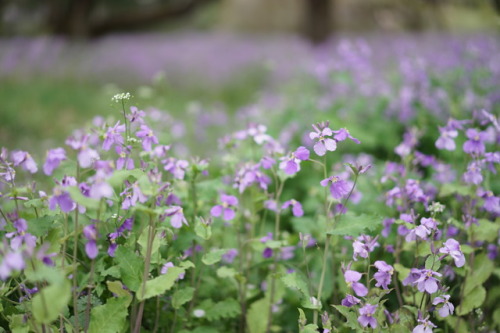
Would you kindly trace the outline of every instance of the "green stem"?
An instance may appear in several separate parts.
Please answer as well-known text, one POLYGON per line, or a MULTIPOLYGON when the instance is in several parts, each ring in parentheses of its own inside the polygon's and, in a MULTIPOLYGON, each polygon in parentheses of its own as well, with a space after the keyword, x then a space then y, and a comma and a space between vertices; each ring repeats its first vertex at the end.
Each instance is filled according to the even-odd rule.
POLYGON ((91 269, 88 288, 87 302, 85 312, 85 332, 87 332, 89 328, 90 320, 90 316, 91 298, 93 285, 94 281, 95 263, 95 259, 92 259, 91 264, 91 269))

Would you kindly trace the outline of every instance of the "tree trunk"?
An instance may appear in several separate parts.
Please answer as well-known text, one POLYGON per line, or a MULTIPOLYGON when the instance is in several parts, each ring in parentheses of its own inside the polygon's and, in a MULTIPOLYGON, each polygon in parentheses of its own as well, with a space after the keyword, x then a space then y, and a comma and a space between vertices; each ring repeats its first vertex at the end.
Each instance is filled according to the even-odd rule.
POLYGON ((332 25, 332 19, 330 14, 332 9, 333 4, 333 0, 306 0, 305 11, 305 31, 306 35, 313 43, 318 44, 324 42, 329 36, 331 32, 332 25))

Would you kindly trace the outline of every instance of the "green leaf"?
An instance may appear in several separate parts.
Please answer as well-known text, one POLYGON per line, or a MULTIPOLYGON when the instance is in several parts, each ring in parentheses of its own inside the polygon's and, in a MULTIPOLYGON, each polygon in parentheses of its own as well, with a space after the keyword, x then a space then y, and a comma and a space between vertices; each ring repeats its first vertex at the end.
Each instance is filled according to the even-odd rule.
POLYGON ((39 237, 44 235, 49 231, 53 224, 54 223, 55 217, 49 216, 44 216, 42 217, 28 220, 28 231, 35 236, 39 237))
POLYGON ((318 326, 314 324, 308 324, 300 330, 300 333, 317 333, 318 331, 318 326))
POLYGON ((334 227, 327 231, 327 234, 336 235, 347 236, 358 236, 368 231, 372 231, 379 227, 381 223, 382 218, 378 216, 362 214, 357 216, 351 213, 347 213, 341 217, 340 222, 334 227))
POLYGON ((125 180, 129 179, 129 177, 134 177, 132 178, 138 179, 145 174, 144 173, 143 171, 139 169, 134 169, 132 170, 119 170, 115 171, 111 177, 107 180, 109 184, 113 187, 119 187, 123 184, 125 180))
POLYGON ((494 263, 490 260, 488 258, 486 254, 482 253, 475 257, 474 264, 472 268, 470 273, 465 282, 465 286, 464 293, 466 295, 470 293, 475 287, 481 285, 490 277, 493 272, 494 268, 494 263))
POLYGON ((105 304, 93 308, 91 312, 91 318, 88 333, 95 333, 106 332, 109 333, 117 333, 122 332, 124 326, 125 326, 128 313, 127 309, 131 301, 131 297, 121 297, 117 298, 110 298, 105 304))
POLYGON ((500 228, 500 223, 495 223, 484 219, 481 219, 478 221, 479 225, 473 224, 471 226, 472 232, 475 240, 481 241, 494 242, 498 235, 500 228))
POLYGON ((131 290, 135 292, 138 290, 142 280, 142 275, 144 262, 140 257, 135 254, 133 250, 125 246, 119 246, 115 253, 115 259, 119 267, 120 271, 121 279, 126 286, 131 290))
POLYGON ((410 269, 403 266, 403 265, 396 263, 392 265, 398 274, 398 278, 401 282, 407 277, 410 272, 410 269))
POLYGON ((60 283, 47 286, 34 296, 32 302, 32 309, 33 315, 36 321, 43 324, 48 324, 58 318, 59 315, 67 304, 71 296, 71 288, 69 280, 65 280, 60 283))
POLYGON ((483 303, 486 297, 486 291, 481 285, 477 285, 475 288, 465 295, 461 304, 457 307, 456 312, 457 316, 462 316, 468 314, 474 309, 480 307, 483 303))
POLYGON ((269 298, 263 298, 253 302, 249 309, 246 320, 249 333, 262 333, 266 332, 267 323, 269 318, 267 309, 269 308, 269 298))
POLYGON ((201 222, 199 218, 197 218, 196 223, 194 228, 196 235, 205 240, 209 240, 211 238, 212 234, 211 226, 201 222))
POLYGON ((178 309, 184 304, 188 302, 193 298, 194 292, 195 289, 191 287, 185 287, 187 288, 180 289, 176 291, 173 295, 172 300, 172 305, 174 309, 178 309))
MULTIPOLYGON (((143 257, 146 257, 147 247, 148 237, 149 231, 150 233, 151 227, 149 226, 145 228, 144 228, 137 242, 141 247, 140 252, 143 257)), ((158 251, 160 247, 160 238, 155 236, 152 243, 151 262, 153 263, 157 263, 159 259, 158 258, 158 251)))
POLYGON ((235 276, 237 274, 235 270, 226 266, 223 266, 219 268, 216 273, 218 277, 223 278, 231 278, 235 276))
POLYGON ((241 308, 239 303, 236 299, 229 298, 211 305, 209 308, 206 308, 206 312, 205 317, 206 315, 207 320, 212 321, 217 320, 237 317, 241 312, 241 308))
POLYGON ((343 315, 346 319, 346 326, 354 330, 359 331, 360 329, 360 325, 359 327, 357 319, 357 315, 354 311, 354 310, 348 307, 340 305, 334 305, 333 307, 343 315))
POLYGON ((227 249, 214 249, 208 253, 204 254, 202 258, 202 262, 206 265, 212 265, 220 261, 222 257, 227 251, 227 249))
POLYGON ((440 190, 439 197, 445 197, 450 196, 456 194, 458 194, 462 196, 469 196, 474 195, 474 190, 472 186, 470 186, 454 183, 449 183, 442 185, 442 186, 440 190))
POLYGON ((392 324, 390 328, 390 332, 399 333, 411 333, 411 330, 405 326, 401 324, 392 324))
POLYGON ((127 290, 123 288, 123 284, 119 281, 106 281, 106 285, 107 285, 109 291, 113 293, 118 297, 127 296, 131 296, 130 292, 127 290))
POLYGON ((167 273, 146 282, 145 288, 145 292, 139 291, 136 296, 139 301, 141 301, 162 294, 166 291, 172 288, 175 282, 181 274, 185 272, 185 270, 179 267, 169 267, 167 273))
POLYGON ((425 262, 425 269, 436 271, 438 271, 440 267, 440 264, 439 257, 435 255, 432 255, 428 256, 425 262))
POLYGON ((65 187, 65 189, 70 195, 73 200, 78 204, 87 208, 92 209, 98 209, 99 207, 99 200, 94 199, 84 196, 81 192, 79 188, 75 186, 70 186, 72 187, 65 187))
POLYGON ((307 282, 303 279, 303 277, 296 272, 294 272, 290 274, 285 274, 281 279, 282 281, 287 287, 298 290, 301 292, 304 297, 309 298, 310 295, 307 282))
POLYGON ((30 328, 25 320, 24 315, 20 314, 16 315, 12 315, 8 317, 9 321, 9 329, 10 327, 12 333, 28 333, 30 330, 30 328))

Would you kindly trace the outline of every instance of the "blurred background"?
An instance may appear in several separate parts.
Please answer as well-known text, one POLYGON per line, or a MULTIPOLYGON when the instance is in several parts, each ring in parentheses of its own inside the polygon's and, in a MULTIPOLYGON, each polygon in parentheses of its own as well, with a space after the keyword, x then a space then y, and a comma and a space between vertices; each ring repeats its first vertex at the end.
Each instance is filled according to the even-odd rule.
MULTIPOLYGON (((153 106, 174 116, 179 122, 171 121, 170 131, 179 137, 187 135, 190 126, 205 114, 236 115, 244 109, 246 116, 260 108, 272 111, 285 108, 284 94, 303 92, 310 101, 301 105, 304 112, 312 107, 339 111, 347 106, 332 108, 336 98, 343 90, 321 94, 314 90, 324 73, 350 73, 335 79, 344 86, 357 73, 351 85, 365 90, 364 96, 376 94, 371 89, 377 86, 377 95, 384 97, 386 110, 391 110, 391 95, 400 100, 405 93, 391 85, 391 67, 404 71, 402 56, 412 57, 412 68, 423 68, 436 61, 442 68, 451 61, 455 67, 461 65, 463 51, 479 54, 488 53, 489 71, 498 74, 498 62, 491 53, 499 51, 498 34, 500 26, 500 0, 164 0, 2 0, 0 6, 0 146, 32 150, 60 144, 72 131, 97 115, 116 115, 116 108, 109 100, 116 92, 129 91, 135 96, 132 104, 144 109, 153 106)), ((498 98, 498 94, 478 104, 487 106, 498 98)), ((433 101, 441 101, 437 95, 433 101)))

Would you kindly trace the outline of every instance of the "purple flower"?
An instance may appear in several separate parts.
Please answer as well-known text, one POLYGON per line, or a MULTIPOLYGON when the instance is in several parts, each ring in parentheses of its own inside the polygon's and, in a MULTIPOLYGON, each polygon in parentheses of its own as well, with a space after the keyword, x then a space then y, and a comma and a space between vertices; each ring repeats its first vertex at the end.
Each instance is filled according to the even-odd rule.
POLYGON ((382 287, 382 288, 387 290, 388 289, 388 285, 391 283, 391 279, 394 272, 394 268, 390 265, 389 265, 384 261, 377 261, 373 264, 378 270, 378 272, 374 274, 374 277, 377 282, 375 286, 378 287, 382 287))
POLYGON ((54 211, 58 205, 62 211, 66 213, 71 211, 76 208, 76 205, 68 192, 64 191, 64 187, 72 186, 76 186, 77 183, 74 177, 64 176, 60 184, 56 185, 53 190, 53 194, 49 201, 49 208, 54 211))
POLYGON ((15 232, 6 233, 5 237, 11 239, 10 243, 10 247, 14 250, 18 250, 25 244, 30 252, 35 248, 36 244, 36 237, 26 232, 28 228, 27 222, 25 219, 17 217, 17 214, 10 218, 13 220, 13 225, 16 230, 15 232))
POLYGON ((432 333, 432 328, 433 328, 437 327, 428 319, 429 317, 428 315, 428 317, 424 319, 420 319, 419 317, 418 321, 420 324, 415 327, 412 332, 413 333, 432 333))
POLYGON ((145 121, 143 119, 145 116, 145 112, 141 110, 134 106, 131 106, 130 108, 130 112, 131 113, 127 114, 127 119, 132 123, 136 122, 141 124, 145 121))
MULTIPOLYGON (((162 275, 167 274, 169 268, 174 267, 175 267, 173 263, 171 262, 167 262, 167 263, 163 265, 160 272, 162 275)), ((180 274, 179 275, 177 279, 177 280, 184 279, 185 275, 185 272, 184 272, 180 274)))
POLYGON ((420 292, 424 292, 424 291, 430 294, 435 293, 438 289, 438 281, 434 276, 442 277, 441 276, 443 275, 439 273, 431 270, 426 269, 422 269, 421 274, 419 278, 413 282, 413 284, 417 284, 417 287, 420 292))
POLYGON ((360 299, 356 298, 356 297, 349 294, 347 294, 345 298, 341 301, 341 305, 348 307, 351 307, 355 305, 360 303, 361 302, 360 299))
POLYGON ((350 132, 345 128, 342 128, 336 131, 333 131, 334 134, 335 132, 334 139, 338 142, 343 141, 347 139, 348 138, 355 142, 355 143, 360 144, 361 142, 357 139, 351 136, 350 132))
POLYGON ((463 181, 467 183, 472 184, 478 185, 483 181, 483 177, 481 173, 481 166, 479 162, 475 161, 472 162, 468 164, 467 170, 463 175, 463 181))
POLYGON ((133 225, 134 219, 132 216, 131 218, 125 219, 122 224, 116 231, 109 234, 108 235, 108 240, 110 241, 110 245, 108 248, 108 255, 114 258, 114 254, 118 246, 117 242, 116 244, 116 239, 123 235, 124 231, 126 230, 131 231, 133 225))
POLYGON ((337 176, 331 176, 331 177, 324 179, 320 182, 321 186, 326 187, 330 182, 330 192, 333 198, 338 200, 339 199, 340 199, 350 192, 351 188, 348 183, 348 182, 342 179, 337 176))
POLYGON ((230 249, 223 255, 222 256, 222 261, 227 264, 231 264, 234 260, 238 254, 238 250, 233 248, 234 249, 230 249))
POLYGON ((46 155, 46 159, 45 163, 43 167, 44 173, 49 176, 52 175, 53 171, 60 165, 61 161, 66 160, 66 154, 64 149, 62 148, 56 148, 48 151, 46 155))
POLYGON ((443 149, 451 151, 455 150, 456 146, 454 139, 455 138, 457 137, 458 133, 456 130, 445 127, 446 128, 439 127, 440 135, 435 144, 438 149, 443 149))
POLYGON ((300 161, 309 160, 310 152, 306 148, 301 146, 296 151, 291 153, 289 156, 281 158, 280 168, 288 175, 292 175, 300 171, 300 161))
POLYGON ((268 247, 266 247, 263 252, 262 254, 263 258, 266 258, 267 259, 272 257, 273 253, 273 249, 272 249, 268 247))
POLYGON ((283 203, 282 207, 280 208, 284 209, 289 208, 287 207, 292 206, 292 212, 295 217, 300 217, 304 214, 301 203, 295 200, 294 198, 283 203))
POLYGON ((15 166, 19 166, 20 164, 23 168, 23 169, 28 171, 33 174, 37 172, 38 168, 36 163, 33 159, 29 153, 22 151, 16 151, 11 153, 11 155, 14 167, 15 166))
POLYGON ((12 271, 19 271, 25 269, 25 262, 23 257, 20 252, 7 252, 3 257, 3 259, 0 264, 0 280, 6 280, 12 273, 12 271))
POLYGON ((377 321, 373 316, 375 313, 378 305, 373 305, 368 303, 359 309, 359 313, 360 315, 358 318, 358 322, 359 322, 361 326, 365 327, 369 326, 372 328, 376 328, 377 326, 377 321))
POLYGON ((477 130, 472 128, 466 130, 466 135, 468 139, 464 144, 463 147, 464 152, 471 155, 478 156, 483 155, 485 151, 485 147, 484 142, 486 139, 486 133, 477 130))
POLYGON ((439 315, 444 318, 454 313, 454 305, 450 302, 449 301, 450 295, 442 295, 441 297, 437 297, 433 300, 432 304, 435 305, 442 304, 442 305, 438 310, 439 315))
POLYGON ((109 127, 104 135, 104 139, 102 149, 106 151, 107 151, 111 148, 113 144, 118 145, 122 145, 124 144, 124 140, 122 135, 120 134, 126 131, 126 126, 124 125, 120 125, 120 124, 119 120, 113 127, 109 127))
POLYGON ((348 270, 344 272, 344 277, 346 282, 349 288, 352 288, 356 295, 363 297, 367 295, 368 294, 368 290, 362 283, 358 282, 361 278, 362 274, 356 271, 348 270))
POLYGON ((78 139, 74 137, 71 137, 66 140, 66 144, 72 148, 79 151, 77 158, 79 163, 82 168, 87 168, 91 166, 96 161, 100 159, 99 154, 93 149, 89 148, 87 143, 89 139, 89 135, 84 135, 78 139))
POLYGON ((234 196, 229 195, 221 194, 220 199, 222 203, 221 205, 217 205, 212 207, 211 211, 211 215, 215 217, 218 217, 222 215, 224 220, 227 221, 232 220, 235 216, 235 212, 234 208, 238 205, 238 199, 234 196))
POLYGON ((178 206, 172 206, 168 208, 165 211, 166 216, 167 216, 171 217, 171 221, 170 219, 171 226, 178 229, 182 227, 182 224, 188 225, 188 223, 184 215, 182 207, 178 206))
POLYGON ((321 126, 312 125, 314 132, 310 132, 309 139, 318 141, 314 145, 314 150, 317 155, 321 156, 325 155, 327 151, 335 151, 337 147, 337 143, 334 139, 330 138, 333 134, 333 132, 327 125, 323 127, 321 126))
POLYGON ((98 235, 96 226, 93 223, 92 225, 88 225, 83 228, 83 233, 84 237, 88 240, 85 246, 85 250, 87 255, 90 259, 94 259, 98 256, 97 239, 98 235))
POLYGON ((391 226, 394 224, 395 220, 394 218, 387 218, 382 221, 383 227, 383 231, 382 229, 381 235, 386 238, 388 237, 391 231, 391 226))
POLYGON ((363 258, 368 258, 369 254, 369 253, 373 252, 374 249, 380 245, 377 241, 378 237, 372 238, 371 236, 365 235, 360 235, 353 243, 353 260, 357 261, 357 257, 359 256, 363 258))
POLYGON ((464 266, 465 262, 465 257, 461 249, 459 242, 452 238, 449 238, 444 244, 443 242, 444 247, 440 248, 439 251, 441 253, 450 255, 453 259, 457 267, 461 267, 464 266))
POLYGON ((126 210, 136 205, 138 201, 141 203, 143 203, 147 201, 147 197, 143 194, 139 187, 138 181, 133 184, 128 186, 127 187, 120 195, 125 197, 125 199, 123 200, 121 208, 126 210))
POLYGON ((238 188, 239 193, 243 193, 246 188, 255 183, 258 184, 261 189, 266 190, 271 181, 270 178, 259 170, 259 163, 254 165, 245 165, 244 167, 240 168, 236 175, 233 186, 234 188, 238 188))
POLYGON ((484 203, 483 208, 487 211, 494 214, 499 215, 500 215, 500 197, 494 195, 492 191, 486 191, 482 196, 484 199, 484 203))
POLYGON ((168 159, 161 161, 164 166, 164 170, 168 171, 169 172, 177 179, 183 179, 185 175, 185 172, 189 165, 189 162, 188 162, 184 160, 178 160, 174 158, 168 158, 168 159))
POLYGON ((142 145, 144 150, 146 151, 150 151, 152 146, 152 144, 158 144, 158 140, 151 129, 146 125, 144 125, 144 124, 140 126, 140 131, 136 132, 136 136, 142 139, 142 145))

